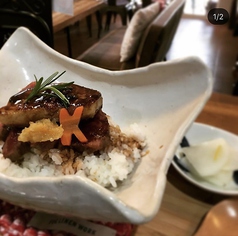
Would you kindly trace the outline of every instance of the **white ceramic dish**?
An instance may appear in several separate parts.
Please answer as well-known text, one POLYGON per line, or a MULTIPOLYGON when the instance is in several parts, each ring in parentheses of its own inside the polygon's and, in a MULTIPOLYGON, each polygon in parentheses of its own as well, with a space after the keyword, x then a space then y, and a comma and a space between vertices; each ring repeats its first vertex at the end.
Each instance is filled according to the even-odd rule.
MULTIPOLYGON (((185 136, 188 141, 190 145, 197 144, 207 141, 215 139, 220 137, 225 139, 231 147, 233 147, 237 149, 238 140, 238 136, 227 131, 211 126, 203 124, 197 123, 193 123, 193 124, 189 129, 185 136)), ((185 171, 184 171, 173 159, 172 164, 181 175, 190 182, 201 188, 206 190, 212 192, 224 195, 229 195, 238 196, 238 185, 236 186, 235 184, 230 186, 229 188, 225 188, 219 187, 203 180, 196 177, 190 173, 185 171)), ((179 155, 176 156, 179 158, 179 155)))
POLYGON ((28 178, 20 179, 7 177, 0 173, 0 194, 1 198, 23 207, 59 214, 97 220, 124 222, 131 222, 137 224, 143 223, 152 219, 158 211, 165 187, 167 170, 172 160, 176 148, 187 129, 200 112, 211 93, 213 83, 210 71, 198 58, 191 57, 164 63, 158 63, 147 67, 129 71, 113 72, 101 69, 69 58, 58 53, 44 44, 28 30, 20 27, 10 38, 0 52, 0 77, 1 83, 0 92, 1 96, 0 105, 5 105, 9 97, 30 82, 34 80, 33 75, 44 77, 56 71, 67 70, 61 81, 74 81, 78 84, 99 90, 104 98, 103 110, 112 117, 115 123, 119 124, 122 129, 134 122, 138 123, 146 136, 150 152, 141 162, 132 175, 120 186, 113 192, 108 190, 85 178, 72 176, 45 178, 28 178))

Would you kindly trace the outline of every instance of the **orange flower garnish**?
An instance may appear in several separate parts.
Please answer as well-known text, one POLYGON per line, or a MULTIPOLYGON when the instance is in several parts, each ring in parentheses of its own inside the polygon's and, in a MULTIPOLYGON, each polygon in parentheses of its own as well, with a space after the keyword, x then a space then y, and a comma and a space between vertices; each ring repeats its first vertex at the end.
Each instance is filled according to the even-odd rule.
POLYGON ((60 109, 59 119, 63 129, 64 129, 63 136, 62 134, 61 141, 62 145, 67 146, 69 146, 71 143, 73 133, 74 134, 80 142, 84 143, 88 141, 87 139, 78 126, 82 115, 83 110, 83 106, 81 106, 76 108, 72 116, 68 113, 67 109, 64 108, 60 109))

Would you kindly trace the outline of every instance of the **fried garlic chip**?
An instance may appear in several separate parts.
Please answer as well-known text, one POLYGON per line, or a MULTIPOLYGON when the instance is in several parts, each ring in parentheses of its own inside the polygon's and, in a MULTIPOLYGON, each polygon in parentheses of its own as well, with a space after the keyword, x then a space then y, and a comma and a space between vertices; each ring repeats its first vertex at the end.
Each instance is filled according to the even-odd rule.
POLYGON ((23 129, 18 138, 18 141, 25 142, 29 142, 34 143, 39 142, 52 141, 57 140, 61 138, 63 134, 63 130, 62 126, 60 126, 53 122, 48 119, 44 119, 34 122, 30 122, 30 126, 26 128, 23 129))

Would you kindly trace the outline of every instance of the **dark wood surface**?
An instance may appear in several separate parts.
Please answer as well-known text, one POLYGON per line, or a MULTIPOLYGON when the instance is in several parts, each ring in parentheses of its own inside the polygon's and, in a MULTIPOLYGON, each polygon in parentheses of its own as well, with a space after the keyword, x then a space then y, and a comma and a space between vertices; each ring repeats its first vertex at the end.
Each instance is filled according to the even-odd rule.
POLYGON ((74 2, 74 14, 73 16, 64 14, 59 12, 53 12, 53 29, 54 33, 66 28, 94 13, 103 7, 105 4, 104 0, 78 0, 74 2))

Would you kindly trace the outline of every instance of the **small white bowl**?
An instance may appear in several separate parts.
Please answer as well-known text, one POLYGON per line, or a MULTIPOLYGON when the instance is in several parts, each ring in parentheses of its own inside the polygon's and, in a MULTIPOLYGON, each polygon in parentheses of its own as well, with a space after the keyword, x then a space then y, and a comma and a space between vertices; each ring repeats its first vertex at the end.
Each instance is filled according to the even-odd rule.
MULTIPOLYGON (((238 149, 238 136, 234 134, 219 128, 195 122, 192 125, 189 129, 185 136, 189 144, 190 145, 199 144, 203 142, 213 140, 219 138, 224 138, 230 146, 236 149, 238 149)), ((238 196, 238 185, 232 184, 225 188, 217 186, 206 181, 186 171, 174 160, 173 159, 172 164, 179 173, 186 179, 190 182, 199 187, 208 191, 224 195, 238 196)), ((176 157, 180 158, 178 153, 179 149, 179 147, 176 152, 177 153, 176 157)))
POLYGON ((57 71, 67 70, 61 81, 73 81, 77 84, 98 90, 103 94, 103 110, 123 129, 136 122, 146 136, 149 149, 149 154, 145 156, 135 170, 124 183, 113 192, 106 189, 86 178, 75 176, 22 178, 16 178, 8 177, 0 173, 0 195, 3 199, 20 206, 46 212, 81 218, 106 221, 127 222, 138 224, 151 220, 157 213, 162 199, 166 182, 166 174, 178 144, 189 126, 201 111, 212 91, 213 80, 210 72, 205 65, 196 57, 190 57, 173 61, 153 64, 147 67, 125 71, 110 71, 98 68, 82 62, 71 59, 58 53, 40 41, 35 35, 25 28, 19 28, 6 43, 0 52, 0 78, 1 82, 0 91, 1 96, 0 106, 5 105, 10 97, 34 79, 33 75, 45 77, 57 71))

